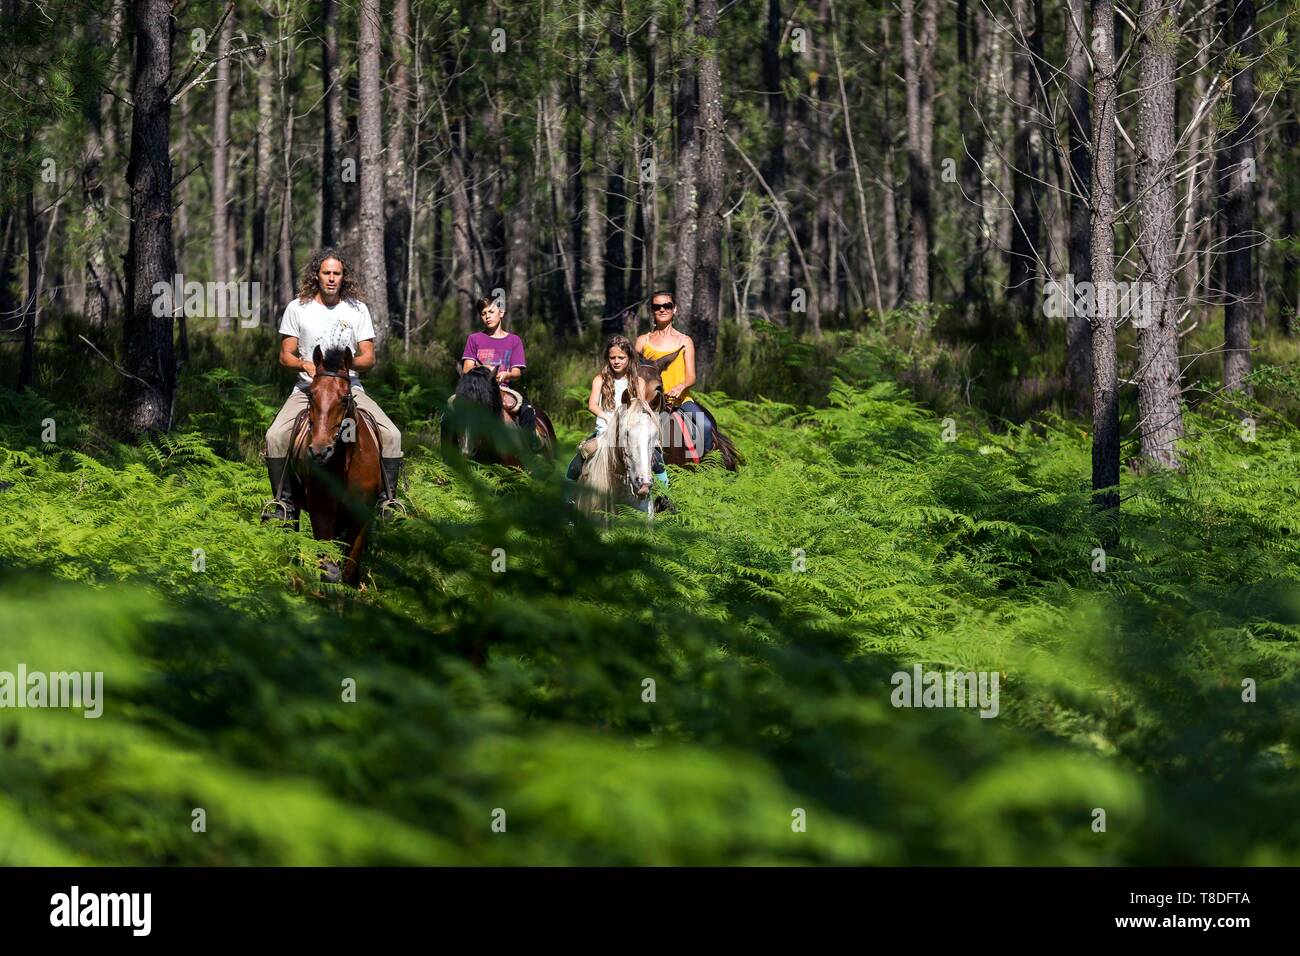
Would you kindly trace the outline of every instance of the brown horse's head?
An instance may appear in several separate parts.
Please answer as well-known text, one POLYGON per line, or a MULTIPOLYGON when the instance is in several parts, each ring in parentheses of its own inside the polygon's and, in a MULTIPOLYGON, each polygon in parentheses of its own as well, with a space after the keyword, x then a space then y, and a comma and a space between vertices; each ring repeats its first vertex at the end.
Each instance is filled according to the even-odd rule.
POLYGON ((317 345, 312 360, 316 370, 309 388, 309 436, 308 453, 312 459, 321 464, 328 463, 334 454, 342 432, 354 414, 354 399, 351 388, 352 352, 350 348, 332 349, 325 353, 317 345))
POLYGON ((653 360, 641 356, 638 366, 638 370, 643 392, 642 397, 654 411, 662 410, 665 397, 662 382, 662 373, 678 356, 684 346, 673 352, 653 360))

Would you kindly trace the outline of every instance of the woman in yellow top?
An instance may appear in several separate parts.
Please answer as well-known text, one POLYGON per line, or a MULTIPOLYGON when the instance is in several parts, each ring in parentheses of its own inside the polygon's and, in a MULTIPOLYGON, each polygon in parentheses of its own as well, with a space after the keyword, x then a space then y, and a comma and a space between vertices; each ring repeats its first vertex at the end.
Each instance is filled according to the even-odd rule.
POLYGON ((675 328, 674 323, 677 312, 673 294, 669 292, 656 292, 650 298, 654 330, 638 337, 634 348, 647 359, 658 359, 680 349, 680 355, 661 372, 665 397, 672 403, 679 404, 682 411, 692 417, 696 423, 701 445, 698 454, 702 456, 713 447, 712 429, 709 417, 691 398, 690 388, 696 383, 694 344, 690 337, 675 328))

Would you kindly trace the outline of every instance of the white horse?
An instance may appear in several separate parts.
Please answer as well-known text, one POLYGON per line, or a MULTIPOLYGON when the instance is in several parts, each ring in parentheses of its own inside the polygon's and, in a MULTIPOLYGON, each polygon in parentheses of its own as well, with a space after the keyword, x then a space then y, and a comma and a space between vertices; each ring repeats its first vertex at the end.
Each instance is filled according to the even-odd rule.
POLYGON ((660 445, 658 417, 646 402, 625 392, 608 426, 600 436, 596 450, 585 464, 578 482, 578 505, 584 513, 611 512, 618 503, 629 504, 647 513, 647 522, 652 522, 654 511, 651 494, 654 479, 652 469, 655 451, 660 445))

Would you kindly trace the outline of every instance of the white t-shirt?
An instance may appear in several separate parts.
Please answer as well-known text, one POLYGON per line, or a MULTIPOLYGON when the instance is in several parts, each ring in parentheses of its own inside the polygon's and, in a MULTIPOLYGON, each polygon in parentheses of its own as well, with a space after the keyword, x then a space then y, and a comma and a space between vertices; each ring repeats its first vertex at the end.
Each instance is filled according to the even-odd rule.
MULTIPOLYGON (((298 337, 298 358, 310 361, 318 344, 324 353, 331 348, 351 348, 355 357, 360 341, 374 340, 375 334, 369 309, 364 303, 345 299, 333 306, 327 306, 313 299, 303 304, 296 296, 286 307, 279 329, 280 335, 298 337)), ((351 376, 351 384, 354 389, 361 389, 358 377, 354 371, 351 376)), ((300 383, 310 383, 310 377, 304 372, 300 372, 300 383)))
MULTIPOLYGON (((625 374, 623 377, 614 379, 614 406, 616 410, 621 402, 622 397, 628 386, 628 379, 625 374)), ((605 417, 598 416, 596 420, 595 431, 597 435, 603 434, 607 426, 607 421, 605 417)))

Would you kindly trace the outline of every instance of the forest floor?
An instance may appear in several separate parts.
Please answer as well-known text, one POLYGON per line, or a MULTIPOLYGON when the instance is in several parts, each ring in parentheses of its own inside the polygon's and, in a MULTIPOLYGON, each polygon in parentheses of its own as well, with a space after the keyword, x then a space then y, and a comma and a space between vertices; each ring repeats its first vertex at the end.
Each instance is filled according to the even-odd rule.
MULTIPOLYGON (((42 394, 0 391, 0 670, 104 672, 103 716, 48 709, 0 710, 0 864, 306 864, 310 863, 621 864, 840 863, 921 864, 1300 864, 1298 749, 1300 745, 1300 434, 1280 408, 1250 403, 1252 426, 1214 400, 1187 413, 1186 475, 1144 475, 1125 469, 1118 545, 1101 553, 1106 530, 1089 502, 1090 437, 1080 423, 1049 414, 994 429, 976 409, 937 408, 883 372, 890 360, 872 347, 847 350, 825 395, 813 403, 702 397, 748 459, 741 471, 671 471, 677 513, 649 526, 629 515, 607 532, 568 518, 558 474, 586 424, 576 372, 548 400, 562 428, 559 468, 551 477, 446 462, 430 441, 443 384, 405 363, 372 391, 407 434, 409 520, 377 534, 361 592, 317 583, 314 566, 323 544, 258 524, 267 481, 254 450, 283 388, 269 362, 254 369, 198 339, 176 432, 131 447, 105 436, 91 410, 47 377, 42 394), (966 707, 896 707, 895 675, 915 668, 998 675, 997 717, 966 707)), ((1298 393, 1286 370, 1260 373, 1281 396, 1298 393)))

